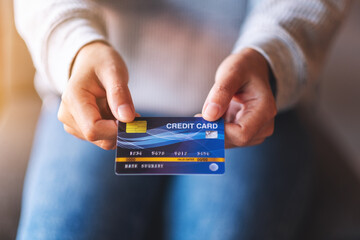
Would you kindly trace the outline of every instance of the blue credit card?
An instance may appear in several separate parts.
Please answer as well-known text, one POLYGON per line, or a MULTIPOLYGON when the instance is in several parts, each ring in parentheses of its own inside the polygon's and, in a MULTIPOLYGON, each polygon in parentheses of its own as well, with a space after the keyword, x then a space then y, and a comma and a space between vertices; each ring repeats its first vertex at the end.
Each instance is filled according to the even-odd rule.
POLYGON ((115 169, 115 174, 151 174, 155 175, 164 174, 223 174, 225 170, 224 145, 224 123, 223 119, 213 122, 207 121, 200 117, 137 117, 132 123, 118 123, 117 150, 116 154, 115 169))

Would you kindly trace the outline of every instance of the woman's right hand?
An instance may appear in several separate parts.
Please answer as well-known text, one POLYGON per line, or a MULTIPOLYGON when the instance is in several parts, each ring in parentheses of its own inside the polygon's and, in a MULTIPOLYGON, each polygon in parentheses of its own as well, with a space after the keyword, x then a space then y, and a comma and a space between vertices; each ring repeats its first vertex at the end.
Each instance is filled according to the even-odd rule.
POLYGON ((128 72, 125 63, 117 52, 111 47, 105 43, 101 42, 93 42, 83 47, 78 53, 74 61, 71 75, 66 89, 62 95, 62 99, 58 114, 58 118, 64 125, 64 129, 69 133, 81 139, 87 140, 104 149, 108 150, 116 148, 117 126, 116 119, 122 122, 130 122, 134 119, 136 114, 128 86, 128 72))

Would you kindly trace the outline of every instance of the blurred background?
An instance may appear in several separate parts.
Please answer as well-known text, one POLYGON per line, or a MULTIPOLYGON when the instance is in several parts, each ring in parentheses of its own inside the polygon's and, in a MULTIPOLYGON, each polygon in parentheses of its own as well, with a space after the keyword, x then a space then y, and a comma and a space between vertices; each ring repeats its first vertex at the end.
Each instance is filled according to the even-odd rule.
POLYGON ((33 87, 33 83, 34 69, 32 65, 31 59, 24 43, 18 35, 15 29, 13 17, 12 0, 0 0, 0 240, 14 239, 15 237, 20 210, 22 186, 37 118, 40 110, 41 103, 33 87))
MULTIPOLYGON (((316 101, 302 101, 300 112, 311 131, 319 153, 316 188, 312 209, 309 212, 308 220, 304 227, 304 237, 320 239, 327 239, 346 234, 350 238, 360 235, 360 208, 358 207, 360 200, 360 70, 360 1, 355 1, 350 13, 336 39, 321 77, 321 82, 319 88, 316 92, 316 101)), ((34 69, 28 52, 25 45, 16 32, 13 19, 12 0, 0 0, 0 239, 5 240, 15 238, 20 209, 22 187, 37 119, 41 106, 41 102, 34 90, 33 83, 34 69)))

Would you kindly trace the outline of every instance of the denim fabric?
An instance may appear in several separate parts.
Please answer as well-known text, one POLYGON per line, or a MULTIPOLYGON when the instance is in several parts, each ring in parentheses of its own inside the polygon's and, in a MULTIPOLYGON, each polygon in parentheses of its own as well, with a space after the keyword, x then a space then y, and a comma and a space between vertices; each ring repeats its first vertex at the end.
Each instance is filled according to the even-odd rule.
POLYGON ((226 173, 222 176, 115 176, 114 171, 115 151, 105 151, 87 142, 78 139, 64 132, 63 127, 56 117, 58 104, 48 107, 43 107, 29 164, 24 188, 21 218, 17 240, 94 239, 122 239, 126 240, 139 239, 209 240, 214 239, 228 240, 233 239, 292 239, 296 234, 301 223, 311 193, 312 169, 311 153, 305 132, 292 111, 279 115, 276 120, 276 129, 274 135, 259 146, 226 150, 226 173))
POLYGON ((302 222, 310 202, 313 184, 314 167, 312 150, 305 130, 300 124, 294 111, 280 114, 276 119, 276 125, 274 135, 261 144, 257 146, 227 150, 225 155, 226 159, 226 171, 224 176, 178 176, 173 179, 167 196, 166 225, 166 233, 167 239, 178 240, 204 239, 208 240, 253 239, 295 239, 301 229, 302 222))

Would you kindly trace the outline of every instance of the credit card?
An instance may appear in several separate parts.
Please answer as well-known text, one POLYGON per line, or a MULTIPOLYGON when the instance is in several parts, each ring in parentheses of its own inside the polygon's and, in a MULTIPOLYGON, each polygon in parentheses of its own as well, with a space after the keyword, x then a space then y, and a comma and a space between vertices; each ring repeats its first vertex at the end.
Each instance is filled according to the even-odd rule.
POLYGON ((207 121, 200 117, 137 117, 133 122, 127 123, 118 122, 117 148, 115 166, 115 173, 119 175, 128 174, 144 174, 159 175, 182 174, 223 174, 225 170, 224 145, 224 123, 223 119, 212 122, 207 121))

